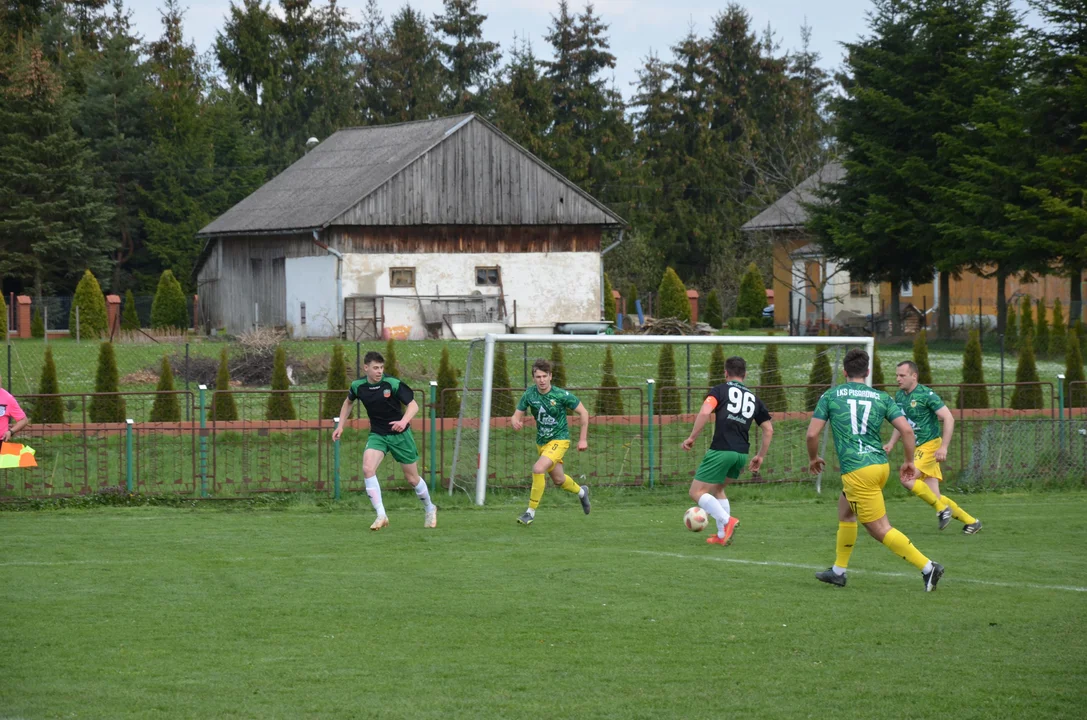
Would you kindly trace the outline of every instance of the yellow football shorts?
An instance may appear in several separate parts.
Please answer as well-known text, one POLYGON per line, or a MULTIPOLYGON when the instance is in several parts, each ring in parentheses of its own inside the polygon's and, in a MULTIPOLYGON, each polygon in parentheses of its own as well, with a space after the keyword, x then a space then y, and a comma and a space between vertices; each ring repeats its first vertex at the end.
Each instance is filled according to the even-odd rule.
POLYGON ((941 481, 943 480, 942 473, 939 463, 935 459, 935 453, 942 445, 942 438, 937 437, 917 447, 915 451, 915 465, 922 474, 926 476, 936 478, 941 481))
POLYGON ((539 455, 547 458, 551 461, 551 465, 548 470, 549 471, 556 465, 562 463, 564 455, 568 450, 570 446, 570 440, 554 440, 542 445, 537 446, 539 455))
POLYGON ((863 524, 875 521, 886 515, 885 503, 882 491, 889 477, 890 471, 889 463, 867 466, 846 474, 842 475, 843 491, 853 511, 857 515, 859 522, 863 524))

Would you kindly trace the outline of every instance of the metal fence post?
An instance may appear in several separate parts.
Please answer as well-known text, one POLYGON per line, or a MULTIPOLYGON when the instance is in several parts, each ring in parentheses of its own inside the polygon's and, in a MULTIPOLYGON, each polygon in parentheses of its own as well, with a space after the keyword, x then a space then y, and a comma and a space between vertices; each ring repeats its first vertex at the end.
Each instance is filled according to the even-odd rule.
MULTIPOLYGON (((333 443, 333 492, 334 500, 338 501, 341 497, 341 479, 340 475, 341 461, 341 439, 336 439, 333 443)), ((334 427, 338 427, 341 419, 337 416, 334 420, 334 427)))
POLYGON ((691 347, 689 343, 686 346, 686 374, 687 396, 687 412, 690 412, 692 395, 691 384, 691 347))
POLYGON ((207 439, 206 430, 207 426, 206 419, 206 396, 207 386, 202 384, 198 386, 199 394, 200 449, 200 466, 201 488, 201 497, 208 497, 207 480, 207 439))
POLYGON ((81 340, 80 315, 80 308, 78 305, 75 307, 76 315, 76 341, 79 345, 81 340))
POLYGON ((436 493, 437 442, 437 420, 436 411, 437 387, 438 385, 436 381, 430 381, 430 424, 431 426, 429 456, 428 460, 430 468, 430 491, 432 494, 436 493))
POLYGON ((1059 453, 1063 458, 1065 443, 1064 402, 1064 392, 1065 374, 1058 374, 1057 377, 1058 382, 1057 386, 1058 406, 1058 428, 1059 438, 1058 445, 1059 453))
POLYGON ((356 341, 356 379, 361 377, 361 341, 356 341))
POLYGON ((7 344, 7 371, 4 377, 5 382, 7 383, 7 387, 14 391, 14 383, 11 375, 12 359, 12 347, 10 341, 10 335, 7 344))
POLYGON ((48 342, 48 306, 43 304, 43 342, 47 344, 48 342))
MULTIPOLYGON (((190 346, 187 341, 185 344, 185 359, 184 363, 185 385, 185 390, 187 394, 190 389, 190 346)), ((185 413, 185 421, 189 422, 191 409, 188 402, 186 402, 185 413)), ((191 395, 189 397, 191 400, 191 395)))
POLYGON ((650 488, 654 488, 654 391, 655 381, 652 379, 647 379, 648 413, 648 445, 649 451, 648 455, 649 459, 649 484, 650 488))
POLYGON ((133 449, 133 429, 134 419, 126 419, 126 491, 131 495, 134 491, 133 449))

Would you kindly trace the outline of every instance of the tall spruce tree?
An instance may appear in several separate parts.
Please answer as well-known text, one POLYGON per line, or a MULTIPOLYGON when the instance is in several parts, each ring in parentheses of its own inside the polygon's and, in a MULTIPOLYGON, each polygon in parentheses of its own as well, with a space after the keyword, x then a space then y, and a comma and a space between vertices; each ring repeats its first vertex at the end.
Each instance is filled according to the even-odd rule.
POLYGON ((961 387, 957 398, 956 407, 961 409, 982 408, 989 408, 987 387, 982 386, 985 382, 983 366, 982 350, 978 331, 973 330, 965 347, 962 368, 962 382, 966 385, 981 385, 977 387, 961 387))
POLYGON ((437 46, 442 57, 445 72, 444 107, 446 112, 455 114, 472 111, 486 113, 490 86, 501 56, 498 44, 484 40, 482 26, 487 17, 479 12, 477 0, 443 0, 443 13, 434 16, 434 29, 439 37, 437 46))
POLYGON ((544 76, 541 61, 537 59, 529 42, 515 37, 510 49, 508 59, 492 92, 494 123, 505 133, 536 156, 548 163, 554 158, 549 137, 549 131, 552 125, 554 110, 551 100, 550 81, 544 76))
POLYGON ((425 16, 406 4, 391 20, 384 55, 380 60, 385 83, 382 101, 387 108, 386 122, 399 122, 426 119, 439 115, 442 109, 443 71, 437 41, 425 16))

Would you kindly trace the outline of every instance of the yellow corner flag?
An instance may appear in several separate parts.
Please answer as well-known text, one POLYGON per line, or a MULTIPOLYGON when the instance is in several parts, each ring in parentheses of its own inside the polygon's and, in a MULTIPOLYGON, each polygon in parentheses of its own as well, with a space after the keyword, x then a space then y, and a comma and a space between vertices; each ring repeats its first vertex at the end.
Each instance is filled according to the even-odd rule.
POLYGON ((19 468, 28 468, 37 467, 34 449, 24 445, 12 443, 0 443, 0 469, 19 468))

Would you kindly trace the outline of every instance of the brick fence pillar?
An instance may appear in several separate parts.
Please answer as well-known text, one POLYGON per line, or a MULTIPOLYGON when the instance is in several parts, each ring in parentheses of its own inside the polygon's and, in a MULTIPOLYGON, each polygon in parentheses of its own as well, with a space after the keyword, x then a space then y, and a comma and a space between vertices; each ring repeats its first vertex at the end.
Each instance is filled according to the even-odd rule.
POLYGON ((18 320, 18 337, 25 339, 31 337, 31 299, 29 296, 21 295, 16 297, 16 309, 18 320))
POLYGON ((112 338, 120 328, 120 311, 121 297, 115 294, 110 294, 105 297, 107 307, 108 335, 112 338))
POLYGON ((692 324, 698 322, 699 294, 697 290, 689 289, 686 292, 691 311, 692 324))

